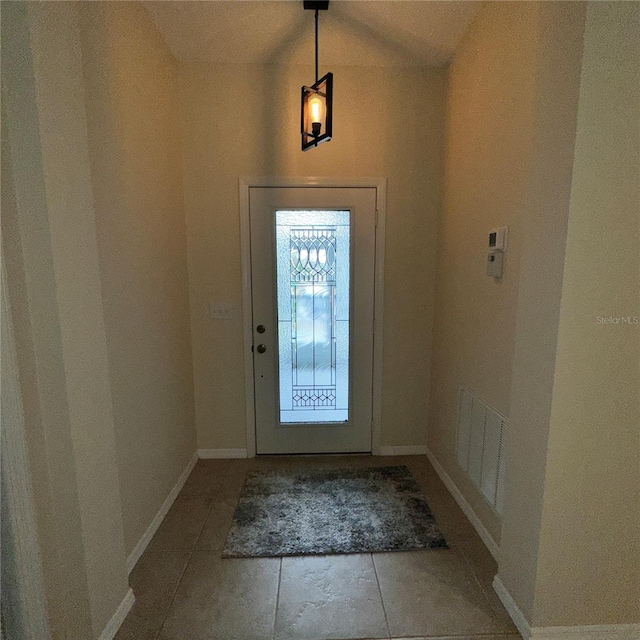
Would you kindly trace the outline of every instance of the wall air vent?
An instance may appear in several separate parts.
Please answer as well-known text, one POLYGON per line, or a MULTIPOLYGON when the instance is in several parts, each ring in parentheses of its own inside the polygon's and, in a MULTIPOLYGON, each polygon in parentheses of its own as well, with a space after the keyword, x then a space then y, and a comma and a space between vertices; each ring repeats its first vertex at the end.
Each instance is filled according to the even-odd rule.
POLYGON ((459 387, 457 419, 457 436, 456 455, 458 463, 496 512, 501 516, 504 496, 504 483, 506 472, 506 445, 505 440, 508 420, 486 404, 465 387, 459 387))

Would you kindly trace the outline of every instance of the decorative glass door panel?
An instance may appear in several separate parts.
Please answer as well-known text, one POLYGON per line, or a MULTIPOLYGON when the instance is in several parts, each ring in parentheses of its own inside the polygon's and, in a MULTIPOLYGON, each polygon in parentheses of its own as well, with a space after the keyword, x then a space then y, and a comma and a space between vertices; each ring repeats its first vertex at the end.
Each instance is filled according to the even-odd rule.
POLYGON ((373 373, 376 187, 299 187, 250 187, 249 195, 251 271, 251 310, 256 449, 258 454, 371 452, 373 373))
POLYGON ((304 423, 332 423, 347 422, 349 418, 350 215, 349 211, 281 211, 276 212, 277 292, 279 395, 279 420, 281 424, 304 423))

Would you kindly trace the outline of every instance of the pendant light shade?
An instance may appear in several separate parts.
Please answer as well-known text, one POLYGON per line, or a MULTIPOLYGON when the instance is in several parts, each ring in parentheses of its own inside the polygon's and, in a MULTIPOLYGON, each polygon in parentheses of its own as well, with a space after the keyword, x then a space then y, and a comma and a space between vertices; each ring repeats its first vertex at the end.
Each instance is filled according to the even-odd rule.
POLYGON ((301 100, 301 124, 302 150, 305 151, 323 142, 331 140, 332 132, 333 73, 328 73, 319 80, 318 75, 318 10, 328 10, 328 0, 320 1, 304 0, 304 9, 315 11, 315 62, 316 82, 311 86, 303 86, 301 100))
POLYGON ((332 106, 333 84, 333 73, 328 73, 311 87, 303 86, 302 91, 301 123, 302 143, 302 150, 305 151, 323 142, 331 140, 332 134, 332 106))

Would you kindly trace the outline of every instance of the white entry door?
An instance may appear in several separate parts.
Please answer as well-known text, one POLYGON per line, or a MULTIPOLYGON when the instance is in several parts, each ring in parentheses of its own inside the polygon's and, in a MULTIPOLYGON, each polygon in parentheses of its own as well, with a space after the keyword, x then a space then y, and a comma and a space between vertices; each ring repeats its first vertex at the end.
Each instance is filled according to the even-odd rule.
POLYGON ((371 452, 376 213, 376 188, 282 187, 249 187, 254 380, 256 427, 257 454, 371 452))

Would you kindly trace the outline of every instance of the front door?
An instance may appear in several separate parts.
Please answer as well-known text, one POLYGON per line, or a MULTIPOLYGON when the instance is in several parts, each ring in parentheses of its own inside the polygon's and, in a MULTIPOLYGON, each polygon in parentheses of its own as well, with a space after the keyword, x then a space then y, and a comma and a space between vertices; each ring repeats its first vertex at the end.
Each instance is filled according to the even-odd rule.
POLYGON ((254 376, 257 454, 371 452, 376 196, 376 188, 280 187, 251 187, 249 192, 254 376))

